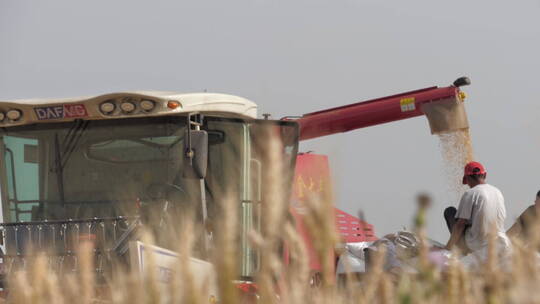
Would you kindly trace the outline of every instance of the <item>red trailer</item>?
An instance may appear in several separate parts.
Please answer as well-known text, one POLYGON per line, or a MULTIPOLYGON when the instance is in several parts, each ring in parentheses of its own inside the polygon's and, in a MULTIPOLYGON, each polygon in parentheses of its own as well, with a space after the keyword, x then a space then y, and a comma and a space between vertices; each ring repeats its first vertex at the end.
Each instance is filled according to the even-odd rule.
MULTIPOLYGON (((332 182, 330 169, 327 156, 323 155, 308 153, 302 153, 297 156, 291 201, 290 212, 293 218, 298 232, 304 241, 308 252, 308 260, 312 275, 316 275, 322 271, 321 264, 314 249, 309 227, 307 227, 303 218, 308 212, 308 208, 307 204, 316 200, 322 201, 329 200, 325 202, 334 204, 333 199, 332 182)), ((372 241, 377 240, 372 225, 359 218, 345 212, 335 207, 333 211, 335 215, 335 223, 341 242, 346 243, 372 241)), ((287 263, 288 257, 286 253, 285 259, 287 263)))

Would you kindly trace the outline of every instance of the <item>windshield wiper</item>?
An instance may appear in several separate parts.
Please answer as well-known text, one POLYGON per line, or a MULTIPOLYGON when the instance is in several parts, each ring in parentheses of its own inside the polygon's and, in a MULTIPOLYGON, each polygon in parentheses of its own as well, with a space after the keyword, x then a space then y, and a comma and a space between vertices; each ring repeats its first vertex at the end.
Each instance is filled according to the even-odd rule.
POLYGON ((57 179, 57 183, 60 201, 63 206, 65 203, 64 189, 63 180, 63 168, 61 158, 60 147, 57 133, 56 132, 54 137, 55 151, 55 171, 57 179))
POLYGON ((61 171, 63 168, 66 164, 70 156, 76 147, 81 138, 85 131, 88 125, 88 121, 81 120, 75 120, 75 124, 68 132, 62 141, 63 151, 61 154, 61 171))
POLYGON ((73 126, 64 137, 62 141, 63 152, 60 151, 60 143, 58 137, 58 133, 55 133, 54 139, 55 149, 55 171, 57 178, 57 182, 60 200, 63 206, 65 202, 63 170, 71 154, 74 150, 87 127, 89 121, 79 120, 75 120, 75 124, 73 126))

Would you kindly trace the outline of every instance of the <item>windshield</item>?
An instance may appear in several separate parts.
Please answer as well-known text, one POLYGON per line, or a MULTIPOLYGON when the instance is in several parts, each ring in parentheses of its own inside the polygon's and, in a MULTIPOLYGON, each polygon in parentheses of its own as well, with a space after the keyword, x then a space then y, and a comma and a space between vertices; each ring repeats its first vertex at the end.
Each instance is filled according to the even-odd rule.
POLYGON ((210 240, 216 228, 212 225, 220 215, 221 199, 236 199, 241 226, 238 230, 240 276, 250 276, 258 269, 259 253, 250 245, 249 236, 251 231, 260 229, 262 216, 261 207, 269 198, 270 185, 277 177, 285 186, 283 196, 288 198, 298 143, 298 129, 295 122, 251 120, 205 117, 201 128, 208 133, 208 167, 205 179, 184 178, 184 143, 186 131, 186 117, 180 116, 157 117, 53 123, 7 128, 0 131, 0 174, 3 224, 1 228, 5 233, 7 256, 18 256, 25 253, 25 244, 32 243, 35 248, 54 247, 60 255, 73 249, 83 237, 95 239, 98 247, 123 253, 124 242, 134 235, 134 223, 140 220, 156 233, 156 244, 175 251, 174 243, 161 232, 164 227, 176 233, 181 228, 182 216, 189 216, 200 224, 204 222, 202 206, 206 205, 207 221, 202 232, 196 237, 201 245, 201 257, 206 251, 204 232, 210 240), (270 137, 281 143, 277 147, 283 156, 285 172, 268 180, 269 169, 278 164, 268 155, 272 148, 270 137))
MULTIPOLYGON (((10 222, 102 218, 137 215, 144 201, 164 192, 174 192, 178 200, 195 204, 200 200, 199 180, 182 178, 184 137, 186 129, 186 117, 156 117, 132 119, 91 121, 76 121, 71 123, 45 124, 6 129, 0 139, 4 160, 4 181, 8 191, 3 191, 3 210, 4 222, 10 222)), ((205 126, 209 134, 209 166, 206 187, 209 210, 213 202, 213 186, 226 183, 222 164, 223 159, 241 154, 242 138, 235 134, 242 134, 243 124, 238 121, 219 119, 208 119, 205 126)), ((233 168, 227 168, 227 188, 238 192, 240 171, 233 168)))

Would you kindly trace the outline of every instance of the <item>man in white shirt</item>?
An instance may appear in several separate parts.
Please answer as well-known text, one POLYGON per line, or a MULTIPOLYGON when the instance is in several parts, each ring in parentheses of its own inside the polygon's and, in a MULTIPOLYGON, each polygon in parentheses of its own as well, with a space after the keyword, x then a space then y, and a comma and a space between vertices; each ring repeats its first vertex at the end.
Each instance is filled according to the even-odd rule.
POLYGON ((479 266, 487 257, 487 250, 490 231, 495 233, 495 245, 500 254, 506 254, 509 250, 510 243, 505 233, 504 224, 506 213, 503 196, 499 189, 486 183, 486 176, 487 172, 481 164, 477 162, 470 162, 465 167, 463 180, 463 184, 466 184, 471 188, 463 194, 457 210, 452 207, 445 209, 445 216, 448 225, 451 231, 451 236, 445 248, 450 251, 455 246, 459 246, 464 253, 471 252, 462 259, 463 263, 471 267, 479 266), (450 218, 455 213, 454 219, 450 218))

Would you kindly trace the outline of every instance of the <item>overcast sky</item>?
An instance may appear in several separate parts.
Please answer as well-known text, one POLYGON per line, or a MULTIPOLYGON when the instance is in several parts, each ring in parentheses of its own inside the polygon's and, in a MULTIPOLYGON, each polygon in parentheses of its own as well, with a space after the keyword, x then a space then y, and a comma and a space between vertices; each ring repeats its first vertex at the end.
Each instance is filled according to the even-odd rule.
MULTIPOLYGON (((401 1, 319 0, 143 1, 127 0, 109 1, 52 1, 0 0, 0 99, 35 97, 66 97, 145 89, 186 92, 203 91, 229 93, 246 97, 258 103, 260 113, 272 113, 274 117, 303 114, 317 110, 434 85, 446 86, 459 76, 468 75, 473 85, 463 89, 468 93, 467 106, 476 158, 487 166, 489 182, 500 188, 505 196, 508 212, 507 227, 530 202, 540 187, 539 73, 540 69, 540 0, 502 1, 401 1)), ((432 194, 436 202, 430 213, 429 235, 443 242, 448 236, 440 215, 445 205, 454 204, 447 194, 437 137, 431 135, 425 118, 421 117, 302 143, 301 149, 329 155, 335 180, 336 204, 352 214, 362 209, 379 235, 410 225, 415 206, 414 197, 420 191, 432 194)))

